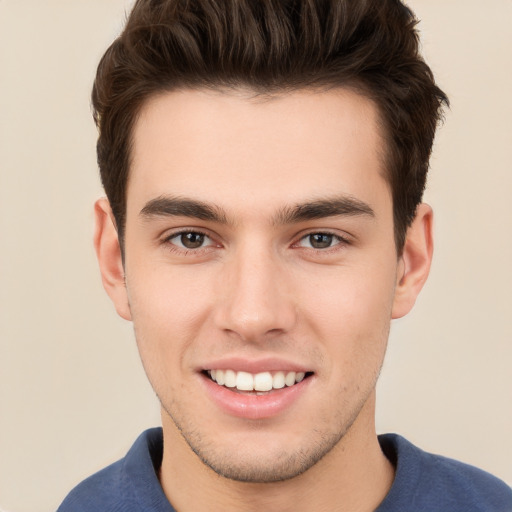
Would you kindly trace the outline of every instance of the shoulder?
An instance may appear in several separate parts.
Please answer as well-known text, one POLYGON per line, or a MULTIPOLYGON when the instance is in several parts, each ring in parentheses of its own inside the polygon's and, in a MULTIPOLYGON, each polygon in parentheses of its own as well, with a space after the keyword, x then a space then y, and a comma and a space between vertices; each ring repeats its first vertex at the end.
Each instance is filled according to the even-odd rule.
POLYGON ((160 465, 162 453, 162 436, 161 429, 150 429, 141 434, 124 458, 107 467, 83 481, 69 493, 59 508, 57 512, 115 512, 119 511, 128 512, 138 512, 142 510, 155 510, 169 512, 173 511, 160 486, 156 473, 156 468, 160 465))
POLYGON ((124 458, 84 480, 71 491, 58 509, 58 512, 84 512, 94 510, 104 512, 117 510, 120 499, 126 502, 126 497, 122 497, 124 487, 123 480, 123 468, 124 458))
POLYGON ((490 474, 477 468, 449 458, 425 452, 412 444, 402 437, 392 434, 378 437, 384 452, 396 466, 396 474, 393 486, 378 511, 401 510, 404 506, 417 512, 434 510, 456 512, 512 512, 512 489, 502 481, 490 474))

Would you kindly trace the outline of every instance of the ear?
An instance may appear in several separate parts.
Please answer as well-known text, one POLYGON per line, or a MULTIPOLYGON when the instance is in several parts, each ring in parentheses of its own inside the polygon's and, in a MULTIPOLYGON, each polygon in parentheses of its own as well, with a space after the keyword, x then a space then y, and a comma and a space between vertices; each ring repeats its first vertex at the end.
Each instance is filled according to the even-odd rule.
POLYGON ((433 238, 432 234, 433 220, 433 213, 431 207, 426 204, 420 204, 417 209, 415 219, 407 231, 402 255, 399 262, 392 314, 393 319, 405 316, 412 308, 428 276, 431 264, 433 252, 433 238))
POLYGON ((127 320, 131 320, 131 315, 125 281, 124 270, 117 230, 113 214, 109 203, 106 198, 101 198, 94 204, 95 225, 94 244, 102 278, 103 285, 107 293, 113 302, 118 314, 123 318, 127 320))

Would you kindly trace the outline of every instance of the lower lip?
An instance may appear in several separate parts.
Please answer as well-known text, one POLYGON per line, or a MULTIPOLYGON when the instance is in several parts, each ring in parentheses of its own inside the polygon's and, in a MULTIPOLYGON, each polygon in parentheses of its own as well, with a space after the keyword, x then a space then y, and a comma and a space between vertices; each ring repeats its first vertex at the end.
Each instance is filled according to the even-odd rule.
POLYGON ((206 376, 201 375, 203 381, 207 391, 212 400, 225 412, 233 416, 246 419, 261 419, 270 418, 278 415, 297 401, 309 386, 312 379, 311 376, 292 386, 272 391, 263 395, 255 395, 238 393, 224 386, 219 385, 206 376))

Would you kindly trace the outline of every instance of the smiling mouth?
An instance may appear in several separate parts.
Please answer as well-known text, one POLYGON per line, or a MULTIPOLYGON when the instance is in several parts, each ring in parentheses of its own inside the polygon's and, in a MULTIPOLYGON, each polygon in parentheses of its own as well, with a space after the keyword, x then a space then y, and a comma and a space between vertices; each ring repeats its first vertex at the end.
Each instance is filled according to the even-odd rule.
POLYGON ((234 392, 245 393, 260 395, 266 394, 272 391, 287 387, 291 387, 301 382, 312 375, 312 372, 295 372, 291 371, 263 372, 254 374, 242 371, 213 369, 202 372, 218 385, 228 388, 234 392))

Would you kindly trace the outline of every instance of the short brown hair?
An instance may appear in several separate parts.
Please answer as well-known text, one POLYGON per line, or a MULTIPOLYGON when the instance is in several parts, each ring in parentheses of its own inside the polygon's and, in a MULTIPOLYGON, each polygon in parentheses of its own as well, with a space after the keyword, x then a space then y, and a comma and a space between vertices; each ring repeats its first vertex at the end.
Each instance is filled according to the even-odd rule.
POLYGON ((102 182, 112 208, 122 247, 126 210, 126 192, 130 163, 131 136, 134 123, 143 103, 155 93, 185 88, 226 88, 249 87, 257 92, 276 93, 308 88, 350 87, 372 99, 378 107, 386 143, 386 164, 393 200, 395 239, 398 252, 402 250, 407 229, 413 219, 424 190, 434 136, 447 97, 436 85, 431 71, 419 53, 419 37, 415 28, 417 21, 410 9, 396 0, 137 0, 122 33, 107 50, 99 65, 92 95, 95 122, 99 130, 97 153, 102 182))

